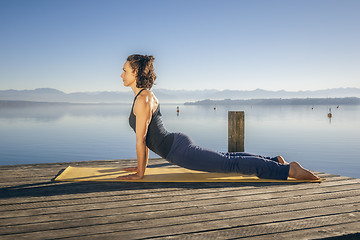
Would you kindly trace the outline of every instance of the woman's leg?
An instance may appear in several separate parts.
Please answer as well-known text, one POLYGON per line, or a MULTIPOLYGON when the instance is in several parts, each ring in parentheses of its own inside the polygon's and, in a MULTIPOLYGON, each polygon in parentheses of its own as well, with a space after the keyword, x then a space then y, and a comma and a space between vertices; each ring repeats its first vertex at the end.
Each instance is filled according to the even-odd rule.
POLYGON ((248 154, 225 154, 202 148, 194 144, 189 137, 183 134, 176 134, 174 138, 174 143, 167 157, 168 160, 173 163, 182 167, 194 170, 212 172, 234 173, 238 173, 250 175, 254 174, 259 177, 273 179, 287 179, 289 172, 289 165, 280 164, 280 163, 254 155, 248 154))
POLYGON ((219 152, 222 154, 229 156, 242 156, 240 157, 247 156, 251 156, 258 157, 266 159, 273 161, 283 163, 283 164, 285 163, 280 161, 284 159, 281 156, 274 157, 267 157, 259 155, 249 153, 241 152, 219 152), (280 157, 283 159, 279 159, 279 157, 280 157))

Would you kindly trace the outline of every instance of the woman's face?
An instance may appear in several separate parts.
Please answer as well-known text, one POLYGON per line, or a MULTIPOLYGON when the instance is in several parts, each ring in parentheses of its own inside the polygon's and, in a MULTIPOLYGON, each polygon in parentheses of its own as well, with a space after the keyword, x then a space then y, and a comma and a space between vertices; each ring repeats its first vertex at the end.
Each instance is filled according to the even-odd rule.
POLYGON ((122 72, 121 77, 123 80, 124 86, 128 87, 134 84, 136 87, 136 74, 131 67, 128 61, 124 64, 123 70, 123 74, 122 72))

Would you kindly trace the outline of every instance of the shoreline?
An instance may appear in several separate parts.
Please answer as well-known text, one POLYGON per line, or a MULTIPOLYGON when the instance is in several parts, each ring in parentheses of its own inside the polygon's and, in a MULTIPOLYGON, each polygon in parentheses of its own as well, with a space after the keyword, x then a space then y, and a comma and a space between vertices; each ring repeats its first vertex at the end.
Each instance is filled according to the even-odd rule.
POLYGON ((191 102, 185 102, 184 105, 360 105, 360 98, 354 97, 347 97, 343 98, 290 98, 286 99, 280 98, 258 99, 250 99, 242 100, 240 99, 236 100, 230 99, 218 100, 214 100, 208 99, 199 101, 191 102))

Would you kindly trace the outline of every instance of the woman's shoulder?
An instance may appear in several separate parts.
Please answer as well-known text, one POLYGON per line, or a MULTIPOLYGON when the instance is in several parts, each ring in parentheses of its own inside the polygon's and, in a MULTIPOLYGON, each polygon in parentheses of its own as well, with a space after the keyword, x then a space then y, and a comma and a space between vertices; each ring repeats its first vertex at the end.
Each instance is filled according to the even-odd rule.
POLYGON ((154 107, 156 108, 158 104, 158 101, 156 97, 152 91, 150 90, 145 90, 141 92, 137 98, 135 105, 135 107, 144 108, 150 107, 152 110, 154 107))
POLYGON ((136 98, 142 102, 150 102, 154 100, 157 100, 156 96, 154 94, 151 90, 144 90, 139 94, 140 95, 136 98))

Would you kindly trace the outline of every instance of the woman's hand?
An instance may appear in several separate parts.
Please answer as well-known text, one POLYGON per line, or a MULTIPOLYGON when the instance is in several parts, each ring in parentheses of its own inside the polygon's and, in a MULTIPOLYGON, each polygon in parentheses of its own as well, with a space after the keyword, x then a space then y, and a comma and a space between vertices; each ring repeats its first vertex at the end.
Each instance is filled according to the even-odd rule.
POLYGON ((144 177, 139 176, 136 172, 135 174, 131 174, 124 176, 120 176, 116 178, 119 180, 139 180, 143 178, 144 177))
POLYGON ((137 172, 137 167, 130 167, 122 169, 124 171, 133 172, 137 172))

